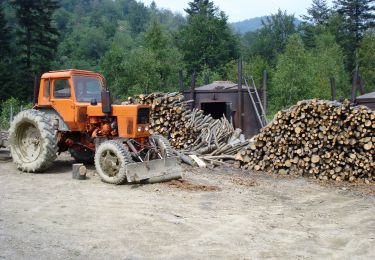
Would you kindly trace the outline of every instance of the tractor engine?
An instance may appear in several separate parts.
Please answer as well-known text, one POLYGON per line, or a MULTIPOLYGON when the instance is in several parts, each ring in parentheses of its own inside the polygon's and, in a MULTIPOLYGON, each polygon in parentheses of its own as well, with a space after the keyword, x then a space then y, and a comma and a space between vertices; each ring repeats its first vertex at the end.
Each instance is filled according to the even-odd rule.
POLYGON ((87 127, 87 131, 92 138, 101 137, 106 137, 110 138, 111 137, 117 137, 118 135, 118 128, 116 119, 113 117, 106 118, 98 117, 90 117, 88 121, 87 127))

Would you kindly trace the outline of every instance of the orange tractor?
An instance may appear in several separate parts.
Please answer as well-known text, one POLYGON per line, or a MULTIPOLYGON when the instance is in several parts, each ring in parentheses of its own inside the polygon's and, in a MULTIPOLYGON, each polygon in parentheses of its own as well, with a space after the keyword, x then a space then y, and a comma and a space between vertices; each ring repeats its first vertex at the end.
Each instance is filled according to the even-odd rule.
POLYGON ((68 151, 77 162, 90 163, 94 162, 97 171, 103 181, 112 184, 120 184, 126 182, 156 182, 181 178, 178 160, 174 155, 168 140, 161 136, 149 134, 149 119, 150 109, 148 105, 112 105, 104 77, 97 73, 79 70, 63 70, 61 71, 53 71, 43 74, 41 78, 38 99, 33 109, 22 111, 14 118, 9 131, 9 139, 12 157, 17 166, 21 171, 30 172, 42 172, 48 169, 56 158, 58 153, 68 151))

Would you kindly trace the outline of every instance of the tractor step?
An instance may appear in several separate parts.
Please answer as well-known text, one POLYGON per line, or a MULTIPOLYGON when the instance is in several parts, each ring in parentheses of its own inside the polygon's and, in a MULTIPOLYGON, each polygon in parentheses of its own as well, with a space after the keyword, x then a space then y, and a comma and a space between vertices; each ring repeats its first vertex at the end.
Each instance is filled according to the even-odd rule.
POLYGON ((178 157, 171 157, 169 158, 153 160, 145 162, 133 163, 126 165, 126 173, 127 181, 132 183, 133 182, 141 182, 150 183, 163 182, 182 178, 182 169, 180 165, 178 157))

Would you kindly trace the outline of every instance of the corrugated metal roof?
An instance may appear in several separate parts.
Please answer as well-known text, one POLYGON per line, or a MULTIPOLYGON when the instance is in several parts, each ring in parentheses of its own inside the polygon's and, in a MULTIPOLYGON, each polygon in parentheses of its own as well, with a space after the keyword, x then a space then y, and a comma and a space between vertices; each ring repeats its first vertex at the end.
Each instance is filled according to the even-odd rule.
POLYGON ((372 93, 368 93, 364 95, 360 96, 356 98, 358 100, 362 100, 367 99, 365 100, 370 99, 374 99, 375 101, 375 92, 370 92, 372 93))
MULTIPOLYGON (((238 84, 230 81, 214 81, 213 83, 195 88, 196 91, 212 91, 229 90, 233 90, 238 88, 238 84)), ((246 89, 246 86, 242 86, 243 89, 246 89)))

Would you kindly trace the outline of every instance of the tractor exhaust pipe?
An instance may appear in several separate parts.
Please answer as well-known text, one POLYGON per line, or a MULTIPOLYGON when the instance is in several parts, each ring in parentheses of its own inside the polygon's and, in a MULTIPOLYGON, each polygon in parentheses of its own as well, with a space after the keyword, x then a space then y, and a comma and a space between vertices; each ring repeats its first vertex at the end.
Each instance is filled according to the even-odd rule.
POLYGON ((105 114, 110 114, 111 112, 111 108, 112 106, 111 101, 110 92, 109 90, 105 90, 101 92, 102 111, 105 114))
POLYGON ((107 85, 106 81, 103 77, 102 81, 103 79, 104 88, 101 93, 101 94, 102 112, 105 114, 109 114, 111 113, 112 105, 110 92, 107 85))
POLYGON ((33 101, 34 105, 38 104, 39 89, 38 86, 38 79, 34 74, 34 86, 33 97, 33 101))

